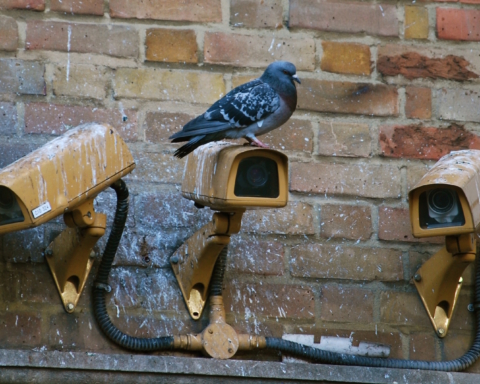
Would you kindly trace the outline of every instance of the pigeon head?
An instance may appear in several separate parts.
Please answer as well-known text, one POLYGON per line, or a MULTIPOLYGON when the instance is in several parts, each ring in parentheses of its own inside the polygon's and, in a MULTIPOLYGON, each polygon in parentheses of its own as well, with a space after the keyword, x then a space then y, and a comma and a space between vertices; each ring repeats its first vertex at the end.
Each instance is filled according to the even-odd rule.
POLYGON ((296 74, 296 69, 295 65, 289 62, 283 61, 276 61, 267 67, 264 73, 261 77, 261 79, 273 87, 280 85, 286 86, 286 84, 295 86, 294 81, 301 83, 299 79, 296 74))

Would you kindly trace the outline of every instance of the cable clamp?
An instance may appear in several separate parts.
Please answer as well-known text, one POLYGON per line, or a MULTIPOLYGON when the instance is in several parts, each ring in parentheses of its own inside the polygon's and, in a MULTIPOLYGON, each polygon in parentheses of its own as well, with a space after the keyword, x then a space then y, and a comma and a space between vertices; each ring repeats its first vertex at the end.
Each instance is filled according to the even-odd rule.
POLYGON ((111 286, 107 284, 101 283, 96 282, 95 285, 96 288, 99 288, 105 290, 107 292, 111 292, 111 286))

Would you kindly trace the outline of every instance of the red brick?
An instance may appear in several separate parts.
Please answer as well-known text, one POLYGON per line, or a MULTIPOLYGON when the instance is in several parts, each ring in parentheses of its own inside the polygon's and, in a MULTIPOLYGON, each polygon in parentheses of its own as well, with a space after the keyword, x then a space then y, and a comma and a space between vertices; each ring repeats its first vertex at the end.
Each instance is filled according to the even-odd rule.
POLYGON ((313 319, 315 315, 315 306, 314 295, 310 288, 297 285, 267 284, 265 283, 256 284, 250 283, 243 283, 233 280, 227 285, 224 293, 225 307, 227 313, 242 314, 259 317, 289 318, 304 319, 313 319))
POLYGON ((242 227, 243 232, 267 233, 288 234, 295 234, 299 235, 316 233, 313 226, 313 207, 309 204, 297 202, 289 202, 285 208, 273 209, 263 209, 247 211, 243 216, 242 227))
POLYGON ((281 28, 283 24, 283 10, 282 1, 278 0, 265 0, 261 1, 251 0, 232 0, 230 6, 230 24, 235 27, 260 28, 281 28))
POLYGON ((377 116, 389 116, 398 114, 398 95, 396 87, 379 84, 341 82, 313 79, 302 79, 302 85, 298 89, 298 109, 324 112, 354 114, 377 116))
POLYGON ((0 169, 10 164, 29 153, 38 148, 40 144, 16 140, 0 140, 0 152, 3 156, 0 156, 0 169))
POLYGON ((437 34, 440 39, 455 40, 480 41, 480 10, 472 9, 436 8, 437 34))
POLYGON ((321 211, 320 215, 321 219, 321 236, 328 238, 344 238, 356 240, 365 240, 371 238, 372 230, 371 211, 370 207, 361 206, 357 205, 353 206, 349 205, 335 205, 327 204, 321 206, 321 211))
POLYGON ((147 1, 139 0, 110 0, 110 13, 113 18, 130 18, 145 19, 200 22, 222 22, 221 0, 204 0, 200 2, 193 0, 186 0, 179 2, 175 0, 147 1))
POLYGON ((71 106, 41 103, 30 103, 25 105, 25 132, 30 133, 59 135, 71 128, 88 122, 92 122, 96 121, 110 124, 118 131, 122 138, 128 141, 136 141, 137 137, 137 111, 133 110, 127 110, 107 109, 78 106, 71 106))
POLYGON ((13 263, 41 262, 45 261, 41 250, 44 248, 44 243, 43 228, 35 228, 22 231, 4 234, 4 242, 5 261, 13 263))
POLYGON ((34 311, 25 312, 21 311, 6 312, 1 313, 0 330, 0 341, 4 349, 30 349, 34 347, 42 346, 42 320, 41 316, 38 312, 34 311))
POLYGON ((194 115, 180 112, 179 113, 169 112, 159 112, 156 111, 147 113, 144 126, 146 140, 152 143, 169 143, 168 137, 169 137, 176 132, 182 129, 185 124, 195 117, 194 115))
POLYGON ((18 46, 18 41, 19 37, 18 32, 18 27, 16 22, 14 18, 3 16, 0 15, 0 51, 15 51, 18 46))
POLYGON ((313 149, 313 143, 314 139, 311 120, 303 120, 292 118, 281 127, 262 136, 259 136, 262 142, 270 146, 271 148, 279 150, 293 150, 311 153, 313 149))
POLYGON ((16 126, 18 118, 17 117, 17 112, 16 105, 12 103, 0 102, 0 135, 10 135, 15 134, 16 130, 16 126))
POLYGON ((26 61, 14 59, 4 59, 0 58, 0 94, 18 94, 46 95, 46 84, 44 79, 45 65, 39 62, 33 61, 26 61))
POLYGON ((434 361, 441 360, 437 358, 436 351, 436 345, 437 337, 431 332, 429 333, 416 333, 410 335, 410 344, 409 359, 417 360, 434 361))
MULTIPOLYGON (((474 336, 473 332, 450 331, 447 335, 443 340, 444 344, 443 351, 445 356, 445 360, 450 360, 457 359, 461 357, 468 351, 474 340, 474 336)), ((469 373, 480 373, 480 360, 477 360, 474 364, 465 370, 464 372, 469 373)))
POLYGON ((50 7, 51 11, 56 11, 63 12, 71 14, 79 14, 98 15, 103 16, 104 12, 103 7, 103 0, 51 0, 50 7))
POLYGON ((322 43, 323 53, 320 66, 323 71, 338 73, 361 75, 370 75, 371 71, 371 56, 369 46, 361 44, 351 43, 343 43, 323 41, 322 43))
POLYGON ((45 11, 45 0, 0 0, 0 9, 27 9, 37 11, 45 11))
POLYGON ((387 197, 398 198, 401 193, 400 171, 397 167, 385 165, 371 165, 367 164, 363 165, 315 163, 300 163, 294 162, 290 164, 291 172, 290 190, 293 192, 312 193, 316 193, 324 195, 346 195, 379 198, 385 198, 387 197))
POLYGON ((172 62, 189 63, 198 63, 197 52, 197 48, 196 35, 194 30, 157 29, 148 29, 146 33, 146 60, 149 61, 172 62))
POLYGON ((326 321, 357 323, 369 323, 373 321, 373 314, 374 296, 372 292, 364 289, 354 288, 345 288, 341 286, 323 286, 320 299, 321 311, 320 319, 326 321))
POLYGON ((329 121, 319 121, 319 129, 317 137, 318 143, 318 154, 324 156, 355 157, 367 157, 371 156, 372 148, 372 141, 370 135, 369 126, 366 124, 360 124, 329 121))
POLYGON ((374 280, 387 281, 398 281, 403 279, 403 275, 402 252, 397 250, 382 248, 365 248, 339 245, 317 244, 298 245, 291 249, 291 260, 290 267, 292 276, 306 278, 340 279, 349 280, 360 280, 370 281, 374 280))
POLYGON ((405 113, 407 118, 422 119, 430 119, 432 115, 432 94, 430 88, 426 88, 411 86, 406 87, 406 98, 405 113))
POLYGON ((284 251, 283 246, 280 242, 267 240, 260 240, 256 237, 247 237, 233 236, 231 240, 228 257, 229 263, 228 270, 236 274, 240 273, 260 275, 283 275, 284 269, 284 251))
POLYGON ((420 298, 416 292, 405 292, 385 291, 380 293, 380 321, 384 323, 414 326, 420 328, 431 329, 431 324, 429 318, 420 298))
POLYGON ((373 4, 356 1, 309 0, 292 0, 290 3, 290 13, 289 28, 295 27, 337 32, 360 33, 364 32, 371 35, 390 36, 398 36, 398 27, 397 10, 395 5, 383 4, 373 4))
POLYGON ((379 209, 379 217, 378 219, 379 223, 378 236, 380 240, 397 241, 421 242, 438 243, 444 243, 444 238, 440 237, 414 238, 411 232, 411 226, 409 212, 409 208, 396 208, 381 206, 379 209))
POLYGON ((255 35, 251 35, 229 34, 221 32, 209 32, 205 33, 204 52, 205 62, 213 64, 218 64, 238 66, 260 67, 264 68, 273 61, 278 60, 284 60, 289 61, 295 64, 298 70, 307 70, 312 71, 315 67, 315 44, 314 40, 310 38, 296 39, 285 39, 266 37, 262 37, 255 35))
POLYGON ((27 22, 27 33, 25 45, 27 50, 49 50, 69 52, 90 53, 95 53, 119 57, 138 57, 139 51, 139 39, 138 32, 130 27, 120 26, 111 26, 95 24, 83 24, 47 21, 32 20, 27 22))
POLYGON ((480 138, 475 134, 466 130, 461 126, 453 124, 446 128, 424 127, 420 125, 398 126, 380 126, 379 140, 383 155, 387 157, 402 158, 429 159, 436 160, 454 150, 473 149, 480 149, 480 138))
POLYGON ((429 78, 436 79, 441 78, 451 80, 457 80, 462 81, 479 77, 477 74, 467 69, 470 64, 468 61, 461 57, 453 55, 448 55, 442 58, 430 58, 415 52, 409 52, 394 56, 387 56, 381 55, 381 50, 377 62, 377 70, 382 74, 386 76, 393 76, 402 75, 410 80, 417 78, 429 78))
POLYGON ((473 287, 465 287, 463 285, 453 312, 449 329, 452 330, 465 330, 475 332, 475 316, 473 312, 468 311, 468 305, 474 302, 473 287))

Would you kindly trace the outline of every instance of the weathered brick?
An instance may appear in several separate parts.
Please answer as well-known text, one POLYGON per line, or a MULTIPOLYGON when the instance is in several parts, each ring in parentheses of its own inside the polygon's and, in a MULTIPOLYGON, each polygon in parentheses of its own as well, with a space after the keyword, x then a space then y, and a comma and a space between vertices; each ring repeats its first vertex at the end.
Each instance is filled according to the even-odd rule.
POLYGON ((436 160, 454 150, 471 149, 480 149, 480 137, 458 125, 453 124, 446 128, 424 127, 420 125, 396 126, 380 126, 379 140, 383 155, 387 157, 404 158, 431 159, 436 160))
POLYGON ((103 0, 51 0, 50 7, 51 11, 56 11, 63 12, 71 14, 78 14, 99 15, 103 16, 104 12, 103 7, 103 0))
POLYGON ((0 93, 8 93, 13 94, 17 93, 21 94, 42 95, 46 95, 46 84, 44 79, 45 65, 39 62, 33 61, 26 61, 14 59, 2 59, 0 61, 0 93))
POLYGON ((116 71, 114 80, 115 94, 116 99, 124 97, 131 98, 182 101, 197 103, 212 104, 225 94, 225 86, 222 74, 216 73, 208 73, 192 71, 172 71, 160 69, 144 68, 135 69, 133 68, 121 68, 116 71))
POLYGON ((422 177, 426 174, 433 164, 418 163, 410 162, 407 167, 407 189, 409 190, 413 188, 422 177))
POLYGON ((260 137, 262 142, 274 149, 283 150, 294 150, 308 152, 312 152, 314 139, 311 121, 292 118, 282 126, 260 137))
POLYGON ((41 303, 60 303, 59 299, 59 295, 50 271, 45 263, 24 263, 20 264, 13 264, 9 267, 8 274, 9 282, 14 283, 16 290, 15 294, 11 296, 18 302, 21 301, 28 305, 41 303))
POLYGON ((361 280, 370 281, 374 280, 387 281, 398 281, 403 279, 402 252, 400 251, 386 248, 366 248, 321 244, 307 244, 293 247, 291 250, 291 259, 290 268, 293 276, 300 277, 352 280, 361 280))
POLYGON ((10 164, 29 153, 38 148, 41 145, 30 143, 32 142, 5 140, 1 140, 0 145, 0 153, 2 154, 0 157, 0 169, 10 164))
POLYGON ((221 5, 221 0, 204 0, 200 2, 193 0, 187 0, 180 2, 176 0, 172 0, 150 1, 146 2, 142 0, 110 0, 110 13, 113 18, 129 18, 146 19, 201 22, 221 22, 222 18, 221 5))
POLYGON ((148 111, 146 117, 144 127, 146 140, 152 143, 168 143, 168 137, 178 131, 180 131, 185 124, 195 117, 194 115, 180 112, 178 113, 166 112, 148 111))
POLYGON ((143 182, 154 182, 180 184, 182 180, 179 176, 183 174, 184 162, 174 157, 172 153, 162 153, 150 152, 146 150, 142 150, 140 151, 133 151, 134 158, 136 163, 135 171, 128 175, 128 179, 135 180, 139 180, 143 182))
POLYGON ((137 137, 137 110, 108 109, 78 106, 72 106, 42 103, 30 103, 25 105, 25 133, 31 133, 59 135, 76 126, 89 122, 98 122, 107 123, 113 126, 126 141, 136 141, 137 137))
MULTIPOLYGON (((463 356, 468 351, 474 340, 474 335, 472 332, 450 331, 444 340, 444 345, 443 349, 445 357, 445 360, 452 360, 457 359, 463 356)), ((480 373, 480 360, 477 360, 476 362, 463 372, 470 373, 480 373)))
POLYGON ((302 79, 302 86, 298 88, 298 108, 300 109, 324 112, 355 114, 378 116, 389 116, 398 114, 398 93, 396 87, 379 84, 340 82, 314 79, 302 79))
POLYGON ((4 235, 4 255, 5 261, 15 263, 38 262, 43 262, 44 258, 42 252, 44 245, 43 228, 35 228, 31 229, 21 231, 9 233, 4 235))
POLYGON ((379 198, 388 198, 386 197, 398 198, 401 193, 400 171, 398 167, 385 165, 366 165, 301 163, 294 162, 290 164, 291 172, 290 190, 294 192, 326 194, 329 195, 346 195, 379 198))
POLYGON ((25 45, 27 50, 50 50, 67 52, 94 53, 102 54, 117 57, 138 57, 139 51, 139 39, 138 32, 131 27, 93 24, 81 24, 49 21, 33 20, 27 21, 27 33, 25 45))
POLYGON ((328 238, 334 237, 358 240, 365 240, 370 238, 372 233, 372 228, 371 211, 370 207, 360 206, 326 204, 321 206, 320 216, 321 218, 321 236, 328 238))
POLYGON ((369 127, 367 124, 346 123, 330 121, 322 121, 319 123, 318 140, 318 154, 324 156, 353 157, 367 157, 371 156, 372 148, 372 141, 370 136, 369 127))
POLYGON ((310 38, 296 39, 282 39, 249 35, 231 34, 219 32, 208 32, 205 34, 204 51, 205 62, 214 64, 218 64, 238 66, 260 67, 264 68, 273 61, 278 60, 284 60, 289 61, 295 64, 298 70, 305 70, 312 71, 315 67, 315 44, 314 40, 310 38))
POLYGON ((89 65, 70 65, 68 63, 66 67, 57 67, 54 73, 53 86, 53 91, 56 96, 69 96, 84 97, 103 100, 106 96, 106 89, 109 82, 109 77, 107 76, 105 68, 89 65))
POLYGON ((406 87, 406 98, 405 113, 407 118, 422 119, 430 119, 432 115, 432 93, 430 88, 417 87, 413 86, 408 86, 410 87, 406 87))
POLYGON ((377 63, 377 70, 382 74, 386 76, 391 76, 402 75, 410 80, 417 78, 434 78, 432 79, 442 78, 450 80, 457 80, 461 81, 479 77, 477 74, 467 69, 470 63, 462 57, 452 55, 448 55, 443 58, 437 58, 433 59, 415 52, 409 52, 395 56, 382 56, 381 51, 377 63))
POLYGON ((361 75, 371 75, 371 58, 370 49, 368 45, 352 43, 345 43, 322 41, 323 54, 321 60, 320 66, 323 71, 338 73, 361 75))
POLYGON ((262 1, 250 0, 232 0, 230 4, 230 24, 235 27, 260 28, 281 28, 283 24, 283 10, 282 1, 278 0, 266 0, 262 1))
POLYGON ((0 325, 0 341, 5 349, 30 349, 33 347, 37 347, 42 345, 42 319, 39 313, 35 311, 21 312, 3 312, 2 310, 0 325))
POLYGON ((16 22, 14 18, 9 17, 0 15, 0 51, 15 51, 18 46, 18 41, 19 37, 18 32, 18 27, 16 22))
POLYGON ((480 93, 472 90, 460 89, 438 89, 436 93, 436 109, 438 112, 438 117, 445 120, 467 121, 480 122, 480 110, 478 107, 480 100, 480 93))
POLYGON ((474 301, 473 289, 468 287, 462 287, 461 291, 456 304, 453 312, 449 329, 452 330, 465 330, 473 332, 475 331, 475 313, 468 311, 468 305, 475 302, 474 301))
POLYGON ((45 11, 45 0, 0 0, 0 9, 25 9, 37 11, 45 11))
POLYGON ((369 323, 373 321, 373 312, 374 296, 372 292, 361 288, 347 288, 340 286, 324 286, 322 288, 320 301, 321 309, 320 319, 326 321, 360 323, 369 323))
POLYGON ((247 316, 255 316, 282 318, 314 319, 315 310, 314 295, 310 288, 296 285, 267 284, 263 283, 258 284, 244 283, 234 280, 229 283, 226 287, 224 296, 226 313, 244 314, 247 316))
POLYGON ((437 243, 443 243, 445 238, 440 237, 414 238, 411 229, 410 217, 408 208, 394 208, 385 206, 381 206, 379 209, 379 217, 378 219, 379 223, 378 236, 380 240, 397 241, 422 242, 437 243))
POLYGON ((149 29, 146 33, 146 60, 150 61, 171 62, 198 63, 197 52, 198 49, 196 39, 195 30, 158 29, 149 29))
POLYGON ((18 118, 17 117, 17 112, 16 105, 12 103, 0 102, 0 135, 13 135, 16 131, 16 126, 18 118))
POLYGON ((474 9, 436 8, 437 34, 440 39, 455 40, 480 41, 480 23, 478 22, 480 19, 480 10, 474 9))
POLYGON ((433 331, 429 333, 416 333, 410 335, 410 342, 409 359, 417 360, 434 361, 439 360, 436 355, 436 336, 434 336, 433 331))
POLYGON ((237 87, 248 82, 260 77, 260 74, 259 76, 245 75, 235 75, 233 76, 232 77, 232 89, 237 87))
POLYGON ((431 328, 431 324, 426 311, 421 300, 416 292, 403 292, 385 291, 380 293, 380 320, 384 323, 392 324, 409 325, 418 328, 431 328))
POLYGON ((247 238, 236 236, 231 238, 231 242, 229 246, 228 263, 228 270, 236 274, 241 273, 263 275, 283 275, 284 269, 284 249, 282 244, 278 241, 262 240, 252 236, 247 238))
POLYGON ((355 1, 305 0, 292 0, 290 3, 290 14, 289 27, 305 28, 326 31, 339 32, 360 33, 364 32, 368 34, 384 36, 398 36, 398 23, 396 6, 387 4, 373 4, 355 1))
POLYGON ((297 234, 299 235, 316 233, 313 226, 313 207, 309 204, 297 202, 289 202, 285 208, 251 210, 246 212, 243 217, 242 226, 242 232, 290 234, 297 234))
POLYGON ((475 78, 480 74, 480 57, 474 54, 474 51, 459 44, 447 47, 442 45, 434 48, 428 47, 424 45, 411 45, 387 44, 379 47, 378 51, 377 70, 388 72, 393 76, 404 73, 406 77, 417 78, 427 77, 432 78, 442 78, 450 80, 457 80, 462 81, 475 78), (405 65, 401 69, 399 65, 405 65))
POLYGON ((406 39, 427 39, 429 30, 428 13, 428 9, 424 7, 412 6, 405 6, 405 10, 404 35, 406 39))

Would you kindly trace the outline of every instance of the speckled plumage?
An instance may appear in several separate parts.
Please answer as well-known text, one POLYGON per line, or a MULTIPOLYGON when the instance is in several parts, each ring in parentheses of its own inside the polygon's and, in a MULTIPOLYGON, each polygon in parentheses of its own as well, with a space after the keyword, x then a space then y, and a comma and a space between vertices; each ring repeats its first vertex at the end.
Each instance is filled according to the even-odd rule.
POLYGON ((297 101, 297 95, 294 81, 301 82, 296 75, 296 69, 294 65, 288 62, 278 61, 269 65, 261 77, 235 88, 222 98, 213 104, 206 112, 187 123, 180 132, 176 133, 169 138, 174 142, 189 141, 173 154, 177 157, 182 158, 203 144, 228 138, 234 139, 244 137, 253 145, 267 147, 255 137, 264 134, 282 125, 288 120, 295 110, 297 101))

